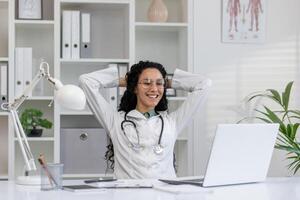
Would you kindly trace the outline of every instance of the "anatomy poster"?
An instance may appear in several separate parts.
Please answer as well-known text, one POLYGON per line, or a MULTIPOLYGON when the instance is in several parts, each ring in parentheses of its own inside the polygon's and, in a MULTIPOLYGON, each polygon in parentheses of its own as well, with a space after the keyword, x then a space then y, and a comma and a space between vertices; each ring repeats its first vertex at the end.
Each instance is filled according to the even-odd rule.
POLYGON ((223 11, 222 18, 223 22, 222 27, 222 42, 239 43, 263 43, 265 40, 265 34, 266 4, 266 0, 223 0, 223 11))

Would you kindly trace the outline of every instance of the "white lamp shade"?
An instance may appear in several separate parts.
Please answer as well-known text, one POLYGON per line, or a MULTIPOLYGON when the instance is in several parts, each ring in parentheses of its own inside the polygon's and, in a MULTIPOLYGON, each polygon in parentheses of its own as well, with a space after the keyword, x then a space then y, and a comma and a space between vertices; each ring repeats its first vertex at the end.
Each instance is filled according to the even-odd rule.
POLYGON ((84 93, 80 87, 73 85, 65 85, 57 89, 55 96, 55 101, 56 101, 63 107, 75 110, 83 110, 85 107, 86 102, 86 98, 84 93))

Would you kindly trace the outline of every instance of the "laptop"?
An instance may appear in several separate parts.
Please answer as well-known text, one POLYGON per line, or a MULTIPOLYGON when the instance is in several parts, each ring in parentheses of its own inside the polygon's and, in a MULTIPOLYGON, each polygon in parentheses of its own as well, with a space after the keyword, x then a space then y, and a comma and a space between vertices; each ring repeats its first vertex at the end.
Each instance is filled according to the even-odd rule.
POLYGON ((205 175, 203 179, 186 179, 182 178, 169 180, 164 179, 160 179, 160 181, 172 184, 189 184, 206 187, 239 184, 246 183, 261 182, 265 180, 266 178, 274 147, 279 128, 279 124, 219 124, 217 127, 216 133, 207 166, 205 175))

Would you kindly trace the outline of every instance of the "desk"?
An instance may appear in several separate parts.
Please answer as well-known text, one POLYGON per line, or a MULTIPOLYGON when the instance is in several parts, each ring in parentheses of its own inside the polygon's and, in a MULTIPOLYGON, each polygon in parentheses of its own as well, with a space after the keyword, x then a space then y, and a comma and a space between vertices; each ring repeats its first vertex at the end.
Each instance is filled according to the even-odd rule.
POLYGON ((140 200, 184 200, 227 200, 282 200, 286 199, 293 200, 300 199, 300 177, 293 177, 289 178, 269 178, 263 183, 248 184, 232 186, 228 186, 211 188, 209 192, 185 194, 175 194, 159 191, 152 189, 112 189, 100 192, 92 193, 77 193, 60 190, 58 191, 40 191, 38 187, 23 186, 17 185, 13 182, 5 181, 0 181, 0 199, 3 200, 76 200, 131 200, 135 199, 140 200))

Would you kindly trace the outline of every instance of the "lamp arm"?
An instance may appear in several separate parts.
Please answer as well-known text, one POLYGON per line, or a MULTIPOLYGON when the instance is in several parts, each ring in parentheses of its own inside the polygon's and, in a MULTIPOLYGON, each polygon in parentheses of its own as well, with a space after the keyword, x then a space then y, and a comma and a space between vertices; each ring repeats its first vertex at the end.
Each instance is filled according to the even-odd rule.
POLYGON ((50 76, 49 69, 49 64, 46 62, 41 62, 39 71, 35 76, 29 85, 25 88, 23 93, 20 97, 16 98, 14 102, 10 104, 7 105, 8 109, 7 107, 8 110, 13 109, 17 110, 22 103, 28 98, 28 95, 42 78, 46 78, 50 83, 54 84, 56 83, 52 81, 50 81, 54 79, 50 76), (46 65, 46 67, 43 67, 43 65, 46 65))
POLYGON ((75 108, 83 109, 86 101, 84 93, 81 89, 75 86, 69 85, 68 87, 64 87, 62 83, 58 80, 50 76, 49 69, 49 64, 45 61, 41 62, 39 72, 35 76, 31 82, 24 90, 23 94, 19 97, 15 99, 12 103, 5 103, 1 104, 1 108, 11 113, 12 118, 15 131, 21 150, 23 156, 25 161, 27 171, 36 170, 36 166, 34 160, 27 138, 17 113, 17 110, 28 97, 29 94, 32 90, 42 78, 44 78, 53 85, 58 92, 58 101, 63 99, 62 104, 67 107, 71 105, 75 104, 75 108), (73 101, 74 97, 69 97, 75 94, 80 97, 74 99, 79 101, 73 101), (62 98, 65 93, 69 94, 66 98, 62 98), (72 95, 70 95, 70 92, 64 92, 70 90, 72 95))
POLYGON ((19 97, 15 99, 12 103, 2 103, 1 108, 10 112, 12 117, 13 122, 17 139, 19 143, 22 154, 25 161, 26 166, 26 170, 28 171, 37 170, 34 160, 28 141, 21 123, 16 110, 17 110, 22 103, 28 98, 28 95, 37 84, 42 78, 46 78, 50 83, 55 84, 55 79, 54 79, 50 76, 49 69, 49 64, 46 62, 41 62, 39 71, 35 76, 31 82, 24 90, 23 94, 19 97))
POLYGON ((15 109, 11 109, 10 112, 12 117, 13 123, 15 127, 15 131, 23 157, 25 161, 26 166, 26 170, 29 171, 35 170, 37 169, 35 164, 33 156, 31 152, 30 147, 28 143, 27 138, 25 134, 20 121, 17 113, 15 109))

